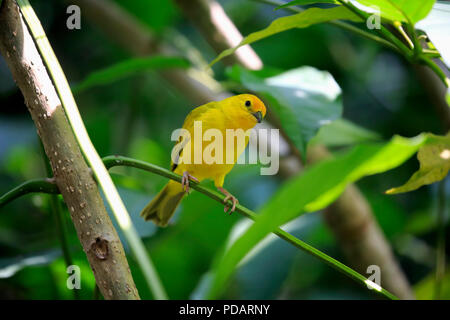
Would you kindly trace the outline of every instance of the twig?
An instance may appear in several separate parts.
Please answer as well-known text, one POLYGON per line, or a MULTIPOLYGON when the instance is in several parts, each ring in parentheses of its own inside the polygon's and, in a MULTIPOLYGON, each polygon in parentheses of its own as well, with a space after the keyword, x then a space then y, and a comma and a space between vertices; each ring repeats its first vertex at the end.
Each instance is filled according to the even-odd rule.
POLYGON ((24 195, 31 193, 40 193, 55 194, 59 194, 60 192, 57 185, 48 179, 34 179, 26 182, 16 187, 0 197, 0 207, 1 207, 14 200, 24 195))

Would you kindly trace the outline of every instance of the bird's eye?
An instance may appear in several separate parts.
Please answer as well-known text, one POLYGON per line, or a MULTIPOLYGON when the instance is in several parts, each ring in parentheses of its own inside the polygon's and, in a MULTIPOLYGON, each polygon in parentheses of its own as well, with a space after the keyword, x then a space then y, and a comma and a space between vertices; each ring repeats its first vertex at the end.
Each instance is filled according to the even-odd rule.
POLYGON ((247 107, 250 107, 251 105, 251 103, 248 99, 245 103, 246 108, 247 107))

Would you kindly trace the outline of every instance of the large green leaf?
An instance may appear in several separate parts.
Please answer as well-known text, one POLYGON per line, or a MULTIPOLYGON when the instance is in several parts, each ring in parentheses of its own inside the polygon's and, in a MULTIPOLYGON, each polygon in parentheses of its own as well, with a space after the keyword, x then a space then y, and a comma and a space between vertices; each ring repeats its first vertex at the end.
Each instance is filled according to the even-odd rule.
POLYGON ((415 28, 425 31, 435 47, 440 53, 444 61, 450 69, 450 3, 438 2, 433 7, 433 8, 428 16, 417 24, 415 28))
POLYGON ((413 24, 414 23, 418 22, 426 17, 432 8, 436 0, 355 0, 351 1, 359 8, 372 14, 375 8, 380 13, 383 18, 394 21, 399 21, 408 22, 407 16, 413 24), (355 3, 358 2, 364 6, 359 6, 355 3))
POLYGON ((288 7, 300 5, 306 5, 320 3, 328 3, 335 4, 339 3, 335 0, 295 0, 279 6, 274 10, 276 10, 288 7))
POLYGON ((392 194, 402 193, 415 190, 424 185, 432 184, 445 178, 450 170, 450 132, 445 136, 438 136, 430 134, 426 145, 422 146, 419 151, 417 156, 420 163, 420 167, 418 171, 412 175, 410 179, 402 186, 390 189, 385 193, 392 194))
POLYGON ((185 68, 189 67, 189 63, 184 58, 176 57, 152 56, 153 57, 139 58, 134 58, 123 61, 103 69, 92 72, 88 76, 72 89, 73 93, 78 93, 92 87, 111 83, 123 78, 131 76, 145 71, 158 69, 175 68, 185 68))
POLYGON ((290 70, 272 77, 265 78, 261 76, 259 72, 251 72, 235 65, 229 74, 231 78, 238 81, 250 90, 257 93, 265 98, 269 103, 269 107, 279 120, 281 126, 302 154, 305 155, 307 143, 317 132, 321 126, 328 124, 332 121, 340 117, 342 113, 341 90, 339 86, 328 72, 318 70, 311 67, 303 67, 290 70))
POLYGON ((214 298, 219 294, 237 265, 254 247, 260 241, 272 230, 297 217, 305 211, 322 209, 336 199, 347 185, 365 176, 383 172, 399 166, 413 155, 426 141, 426 136, 421 135, 410 139, 395 136, 390 142, 383 144, 377 144, 359 145, 348 152, 335 158, 324 161, 308 169, 302 174, 295 177, 283 185, 266 205, 262 208, 258 219, 231 247, 217 263, 209 296, 214 298))
POLYGON ((296 28, 305 28, 312 25, 340 19, 345 20, 350 20, 360 22, 361 20, 358 16, 351 12, 347 9, 341 6, 328 9, 311 8, 297 14, 279 18, 275 20, 265 29, 252 33, 243 39, 237 47, 225 50, 216 58, 212 61, 210 65, 214 64, 225 57, 231 55, 241 46, 255 42, 281 32, 296 28))

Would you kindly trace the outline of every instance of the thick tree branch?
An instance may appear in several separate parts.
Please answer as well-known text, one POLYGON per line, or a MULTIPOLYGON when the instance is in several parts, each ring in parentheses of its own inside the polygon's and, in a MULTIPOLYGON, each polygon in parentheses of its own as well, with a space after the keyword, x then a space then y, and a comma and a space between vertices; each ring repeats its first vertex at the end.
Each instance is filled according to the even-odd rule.
MULTIPOLYGON (((378 265, 382 273, 381 277, 384 287, 405 300, 413 298, 412 291, 406 278, 395 259, 390 246, 373 216, 372 210, 364 197, 354 185, 350 185, 336 202, 324 211, 324 216, 326 222, 335 235, 352 266, 361 273, 366 273, 368 265, 378 265)), ((215 43, 217 39, 226 38, 230 35, 222 28, 216 27, 216 23, 208 22, 198 16, 208 17, 210 12, 218 5, 215 1, 205 0, 177 0, 187 17, 197 19, 191 21, 201 29, 203 34, 211 34, 205 37, 215 49, 220 47, 215 43), (195 15, 191 14, 194 9, 187 8, 195 8, 195 15), (221 33, 221 38, 215 35, 221 33)), ((309 159, 313 162, 319 162, 328 156, 328 151, 323 147, 309 149, 309 159)), ((247 59, 248 63, 240 63, 244 66, 249 65, 254 58, 250 56, 241 55, 239 59, 247 59)), ((298 153, 292 152, 300 163, 301 159, 298 153)), ((242 39, 242 35, 240 39, 232 39, 239 43, 242 39)))
MULTIPOLYGON (((118 5, 112 1, 106 0, 67 0, 68 3, 79 5, 83 16, 91 21, 107 35, 116 42, 135 56, 145 56, 155 54, 163 54, 170 55, 175 53, 174 49, 167 45, 159 43, 150 30, 118 5)), ((221 91, 219 86, 212 78, 204 77, 193 69, 189 70, 165 70, 160 72, 161 76, 165 79, 179 91, 183 93, 189 100, 196 104, 202 104, 206 101, 214 100, 218 97, 225 97, 221 91)))
POLYGON ((45 151, 50 161, 56 184, 61 193, 68 208, 79 238, 95 276, 98 285, 105 299, 138 299, 139 296, 131 275, 122 245, 107 213, 96 184, 81 153, 58 96, 42 61, 41 57, 14 1, 10 0, 3 0, 0 10, 0 51, 8 65, 16 82, 25 98, 25 102, 31 115, 44 146, 45 151))

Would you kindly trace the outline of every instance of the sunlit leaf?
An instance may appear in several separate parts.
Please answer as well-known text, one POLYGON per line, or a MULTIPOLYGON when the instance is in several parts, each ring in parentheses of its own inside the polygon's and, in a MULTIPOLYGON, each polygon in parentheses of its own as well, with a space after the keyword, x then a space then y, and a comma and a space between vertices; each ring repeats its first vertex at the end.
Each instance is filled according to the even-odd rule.
POLYGON ((328 9, 311 8, 297 14, 279 18, 275 20, 265 29, 252 33, 243 39, 238 46, 225 50, 216 58, 212 61, 210 65, 214 64, 225 57, 231 55, 241 46, 255 42, 281 32, 296 28, 305 28, 312 25, 340 19, 343 20, 350 20, 360 22, 361 20, 358 16, 351 12, 347 9, 342 7, 336 7, 328 9))
POLYGON ((237 240, 216 265, 213 283, 208 297, 216 297, 220 293, 236 266, 254 247, 260 241, 270 232, 308 210, 318 210, 325 207, 337 198, 347 185, 365 176, 380 173, 396 167, 403 163, 415 153, 426 140, 426 136, 421 135, 413 138, 394 137, 390 142, 383 144, 377 144, 359 145, 348 152, 335 158, 324 161, 310 168, 300 175, 293 178, 284 184, 262 209, 259 217, 253 225, 237 240))
POLYGON ((413 24, 423 19, 427 16, 436 0, 352 0, 351 2, 361 9, 370 13, 375 11, 380 13, 383 18, 394 21, 409 22, 405 15, 410 19, 413 24))
POLYGON ((430 134, 426 145, 422 146, 419 151, 417 156, 420 163, 420 167, 418 171, 412 175, 410 179, 403 185, 386 191, 387 194, 394 194, 407 192, 415 190, 424 185, 432 184, 445 178, 450 170, 450 133, 445 136, 438 136, 430 134))
POLYGON ((253 73, 237 66, 234 66, 229 74, 234 80, 238 81, 250 90, 257 93, 263 97, 268 101, 268 108, 273 112, 280 122, 280 125, 301 153, 305 155, 308 141, 316 134, 320 127, 330 123, 341 116, 342 112, 341 89, 330 73, 310 67, 303 67, 290 70, 272 77, 265 78, 258 75, 261 73, 253 73))
POLYGON ((174 57, 152 56, 153 57, 141 58, 134 58, 123 61, 103 69, 92 72, 88 76, 72 89, 75 94, 85 90, 96 86, 109 84, 121 79, 146 71, 151 70, 171 68, 185 68, 189 67, 189 63, 184 58, 174 57))

